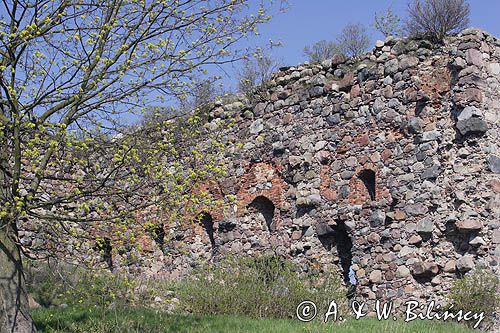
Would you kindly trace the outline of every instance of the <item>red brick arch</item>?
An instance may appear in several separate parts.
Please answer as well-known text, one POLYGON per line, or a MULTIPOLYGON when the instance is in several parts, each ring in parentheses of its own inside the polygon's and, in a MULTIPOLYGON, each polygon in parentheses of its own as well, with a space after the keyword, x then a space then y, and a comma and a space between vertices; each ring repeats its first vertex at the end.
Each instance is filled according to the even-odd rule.
POLYGON ((366 163, 358 168, 354 176, 350 179, 349 186, 349 195, 348 200, 350 204, 357 205, 367 204, 374 201, 378 201, 384 198, 389 198, 390 194, 387 188, 383 184, 385 183, 383 179, 381 179, 380 170, 374 165, 370 163, 366 163), (364 171, 372 171, 375 176, 375 197, 373 201, 371 196, 366 186, 360 176, 364 171))
POLYGON ((239 179, 240 188, 237 194, 238 206, 238 211, 244 211, 249 204, 259 196, 265 197, 272 201, 276 208, 278 209, 283 206, 284 198, 284 192, 287 186, 282 178, 281 167, 266 163, 262 163, 254 164, 247 167, 245 174, 239 179), (269 188, 263 186, 268 183, 272 183, 269 188), (264 188, 258 189, 259 185, 264 188))
POLYGON ((247 166, 245 174, 239 179, 240 188, 237 194, 238 215, 242 216, 247 213, 248 207, 257 197, 261 196, 270 200, 273 204, 275 208, 273 223, 274 229, 277 230, 281 229, 282 221, 280 214, 280 210, 283 206, 284 202, 284 193, 287 187, 287 185, 282 177, 282 166, 264 162, 247 166), (269 188, 262 186, 268 183, 272 184, 269 188))

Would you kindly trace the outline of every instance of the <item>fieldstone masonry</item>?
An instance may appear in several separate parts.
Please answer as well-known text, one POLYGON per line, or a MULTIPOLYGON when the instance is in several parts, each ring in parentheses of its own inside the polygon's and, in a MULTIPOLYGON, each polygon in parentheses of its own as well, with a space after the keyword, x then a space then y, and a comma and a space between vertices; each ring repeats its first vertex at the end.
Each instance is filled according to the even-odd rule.
POLYGON ((227 254, 248 255, 271 252, 292 259, 304 272, 337 271, 345 277, 350 266, 356 273, 359 296, 370 302, 378 299, 395 301, 395 306, 409 299, 442 301, 454 278, 478 266, 488 266, 499 273, 500 247, 500 40, 483 32, 471 29, 447 40, 444 46, 436 46, 424 40, 400 40, 392 38, 377 43, 374 50, 359 59, 347 59, 337 56, 320 64, 306 64, 281 69, 254 97, 255 101, 241 100, 228 105, 216 104, 209 127, 216 130, 220 119, 227 114, 236 114, 237 126, 226 132, 226 139, 238 141, 238 146, 227 152, 225 161, 230 173, 226 179, 208 186, 222 196, 233 195, 237 200, 229 210, 203 212, 203 222, 181 237, 173 239, 173 250, 177 240, 185 244, 182 251, 172 251, 166 256, 159 252, 155 272, 168 277, 182 276, 201 260, 214 261, 227 254))
MULTIPOLYGON (((235 195, 237 199, 234 209, 213 221, 215 244, 211 244, 206 235, 201 235, 201 243, 192 243, 189 251, 210 260, 228 253, 245 254, 272 252, 294 259, 304 272, 338 270, 344 273, 351 265, 357 277, 359 294, 367 300, 393 300, 397 303, 410 299, 442 299, 452 280, 479 265, 488 266, 497 271, 500 257, 500 125, 500 40, 477 30, 466 30, 442 46, 435 46, 426 41, 399 40, 391 38, 379 43, 374 51, 354 61, 337 56, 320 64, 306 64, 282 69, 255 98, 255 103, 239 101, 229 105, 217 105, 211 125, 216 128, 218 118, 228 112, 237 112, 238 126, 227 133, 228 139, 235 139, 241 145, 226 154, 230 176, 218 184, 222 193, 235 195)), ((177 271, 188 268, 193 257, 173 257, 170 268, 177 271)))

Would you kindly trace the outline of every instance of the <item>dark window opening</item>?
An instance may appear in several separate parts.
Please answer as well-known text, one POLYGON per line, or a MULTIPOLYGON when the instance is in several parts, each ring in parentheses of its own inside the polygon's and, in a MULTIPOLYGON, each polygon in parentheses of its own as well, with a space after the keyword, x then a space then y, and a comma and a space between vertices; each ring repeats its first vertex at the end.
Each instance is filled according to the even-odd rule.
POLYGON ((391 203, 390 206, 390 210, 393 211, 394 211, 394 210, 399 203, 399 199, 395 198, 393 198, 391 203))
POLYGON ((217 249, 217 248, 214 236, 214 226, 213 219, 211 215, 211 214, 205 212, 201 214, 200 219, 200 223, 204 228, 209 238, 213 253, 216 253, 217 249))
POLYGON ((98 251, 100 251, 102 255, 102 260, 107 264, 107 268, 111 270, 113 270, 112 251, 111 240, 106 237, 101 240, 97 240, 97 247, 98 251))
POLYGON ((436 210, 440 207, 439 206, 434 204, 434 205, 431 206, 427 209, 429 209, 429 213, 433 213, 438 211, 436 210))
POLYGON ((346 283, 350 283, 349 274, 350 268, 352 264, 352 246, 353 246, 351 238, 348 233, 345 224, 341 221, 337 221, 337 225, 333 226, 330 226, 334 231, 323 236, 318 237, 324 248, 329 251, 334 247, 336 247, 342 271, 343 278, 346 283))
POLYGON ((358 177, 364 184, 372 201, 374 201, 376 197, 376 179, 375 172, 371 170, 367 169, 368 170, 364 170, 359 173, 358 177))
POLYGON ((165 225, 161 224, 157 226, 155 226, 152 230, 152 235, 153 239, 159 247, 163 253, 164 251, 165 253, 165 233, 164 226, 165 225))
POLYGON ((257 196, 248 206, 248 207, 253 209, 258 212, 261 213, 264 218, 266 224, 269 231, 273 231, 273 220, 275 211, 275 207, 271 200, 263 196, 257 196))
POLYGON ((424 116, 423 112, 425 108, 427 105, 428 99, 419 99, 416 104, 415 113, 416 117, 419 117, 424 116))

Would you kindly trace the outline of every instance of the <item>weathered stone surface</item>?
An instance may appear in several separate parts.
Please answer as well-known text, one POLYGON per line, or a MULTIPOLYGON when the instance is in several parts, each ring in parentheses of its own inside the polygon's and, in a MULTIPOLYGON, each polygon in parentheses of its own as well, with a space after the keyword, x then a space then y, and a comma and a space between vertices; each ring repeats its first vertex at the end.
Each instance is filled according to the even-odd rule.
POLYGON ((440 132, 436 130, 431 130, 433 131, 430 131, 422 133, 420 141, 423 142, 435 141, 436 140, 441 137, 441 133, 440 132))
POLYGON ((496 75, 494 76, 500 75, 500 63, 491 63, 488 68, 489 71, 491 75, 496 75))
POLYGON ((404 278, 410 275, 410 269, 405 266, 400 266, 397 268, 396 275, 399 278, 404 278))
POLYGON ((326 223, 322 222, 317 224, 316 229, 317 235, 321 237, 321 236, 325 236, 332 235, 335 233, 334 230, 326 223))
POLYGON ((495 173, 500 174, 500 157, 493 155, 488 158, 488 165, 490 170, 495 173))
POLYGON ((408 125, 407 125, 410 132, 411 133, 417 134, 422 132, 423 126, 423 120, 417 117, 413 117, 408 121, 408 125))
POLYGON ((469 255, 466 255, 462 257, 457 261, 456 266, 457 270, 461 272, 466 272, 473 269, 475 266, 473 257, 469 255))
POLYGON ((384 68, 384 74, 387 75, 391 75, 396 73, 399 69, 399 63, 398 59, 393 59, 386 62, 384 68))
POLYGON ((402 71, 408 68, 416 67, 418 65, 419 61, 419 60, 417 57, 413 56, 409 56, 407 57, 403 57, 400 62, 399 67, 402 71))
POLYGON ((495 229, 493 232, 492 243, 495 244, 500 244, 500 229, 495 229))
POLYGON ((457 120, 462 121, 468 120, 469 119, 473 117, 482 117, 483 115, 482 111, 475 107, 469 106, 467 106, 467 107, 463 109, 459 115, 457 116, 457 120))
POLYGON ((456 261, 454 260, 449 260, 445 265, 443 269, 444 272, 449 273, 454 273, 456 270, 456 261))
POLYGON ((386 216, 384 212, 380 210, 376 210, 375 213, 374 211, 370 217, 370 223, 372 226, 376 226, 383 225, 385 221, 386 216))
POLYGON ((417 204, 415 204, 407 205, 404 209, 407 214, 415 216, 420 215, 422 215, 428 212, 428 208, 424 205, 419 203, 417 204))
POLYGON ((342 63, 345 62, 345 57, 343 55, 339 54, 335 54, 332 59, 332 65, 337 65, 342 63))
POLYGON ((373 105, 373 109, 374 113, 379 113, 384 110, 385 106, 385 103, 383 99, 381 98, 377 98, 374 103, 373 105))
POLYGON ((412 269, 412 274, 416 276, 433 276, 439 273, 439 268, 436 263, 432 262, 424 262, 418 261, 413 264, 412 269))
POLYGON ((488 131, 488 125, 484 120, 479 118, 474 117, 466 120, 459 120, 456 125, 457 128, 462 135, 467 136, 465 135, 476 134, 480 134, 484 133, 488 131))
POLYGON ((283 146, 283 142, 279 141, 278 142, 274 142, 272 145, 273 150, 274 154, 279 155, 284 153, 286 149, 284 145, 283 146))
POLYGON ((302 236, 302 232, 297 230, 295 231, 293 231, 291 236, 292 240, 299 240, 302 236))
POLYGON ((480 67, 483 65, 483 59, 482 54, 479 50, 475 49, 468 49, 466 53, 466 60, 469 65, 474 65, 480 67))
POLYGON ((469 242, 469 244, 473 246, 477 246, 486 245, 486 243, 484 239, 483 238, 479 236, 474 236, 469 242))
POLYGON ((421 177, 423 179, 434 179, 438 177, 441 173, 441 167, 437 165, 432 165, 424 170, 421 177))
POLYGON ((483 225, 481 221, 477 219, 461 219, 456 222, 456 225, 459 230, 462 231, 466 232, 480 230, 482 229, 483 225))
POLYGON ((433 221, 429 218, 422 218, 417 224, 417 229, 416 227, 417 232, 422 233, 432 233, 434 226, 433 221))
POLYGON ((368 242, 373 243, 377 243, 379 242, 381 238, 379 234, 374 232, 373 232, 369 234, 367 238, 368 242))
MULTIPOLYGON (((420 244, 422 241, 422 237, 421 237, 418 235, 412 235, 409 240, 409 244, 416 245, 416 244, 420 244)), ((432 230, 430 231, 426 231, 431 233, 433 228, 429 228, 432 230)), ((419 232, 423 232, 421 231, 419 231, 419 232)), ((418 232, 418 228, 417 230, 418 232)))
POLYGON ((401 257, 404 257, 415 252, 415 250, 407 246, 403 246, 405 247, 402 247, 399 253, 401 257))
POLYGON ((370 282, 377 284, 382 282, 383 280, 382 276, 382 272, 379 270, 375 270, 371 272, 369 276, 370 282))
POLYGON ((264 128, 263 122, 262 119, 256 119, 250 126, 250 133, 253 134, 257 134, 261 132, 264 128))
POLYGON ((31 294, 28 294, 28 301, 29 309, 31 310, 41 308, 42 306, 37 302, 36 301, 31 294))
POLYGON ((458 95, 459 99, 457 104, 460 105, 466 105, 469 103, 473 102, 482 103, 483 99, 483 94, 481 90, 477 88, 471 87, 467 88, 466 88, 464 92, 458 95))

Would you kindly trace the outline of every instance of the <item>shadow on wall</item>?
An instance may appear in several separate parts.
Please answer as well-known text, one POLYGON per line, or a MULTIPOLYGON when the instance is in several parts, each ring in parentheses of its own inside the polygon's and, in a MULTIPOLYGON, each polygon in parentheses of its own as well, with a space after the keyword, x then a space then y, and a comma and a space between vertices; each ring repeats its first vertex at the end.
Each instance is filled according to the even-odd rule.
POLYGON ((200 217, 200 225, 202 225, 207 234, 209 238, 213 254, 217 254, 217 247, 214 236, 214 225, 212 215, 206 212, 203 212, 200 217))
POLYGON ((348 233, 345 224, 341 221, 337 221, 337 224, 334 226, 330 226, 331 232, 325 234, 318 237, 320 241, 323 246, 327 251, 331 251, 335 247, 336 247, 342 270, 343 279, 346 283, 349 282, 349 270, 352 263, 352 246, 353 246, 351 238, 348 233))
POLYGON ((275 211, 275 207, 271 200, 263 196, 257 196, 248 206, 249 209, 259 213, 263 216, 268 230, 270 232, 274 231, 274 226, 273 222, 275 211))

